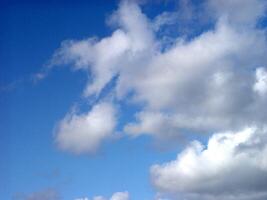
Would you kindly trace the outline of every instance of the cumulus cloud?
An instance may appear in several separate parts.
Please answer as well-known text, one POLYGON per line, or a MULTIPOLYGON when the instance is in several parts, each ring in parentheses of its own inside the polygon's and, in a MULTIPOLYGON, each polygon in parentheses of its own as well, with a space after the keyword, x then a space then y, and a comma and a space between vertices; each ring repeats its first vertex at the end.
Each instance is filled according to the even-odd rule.
POLYGON ((85 96, 98 95, 103 88, 115 75, 119 73, 120 68, 127 67, 124 59, 134 59, 134 55, 138 52, 148 50, 153 45, 152 41, 153 35, 149 27, 148 19, 141 12, 140 8, 135 3, 131 3, 123 0, 118 11, 114 12, 110 19, 110 21, 120 27, 113 32, 111 36, 104 38, 100 40, 96 38, 89 38, 84 40, 78 41, 71 40, 63 42, 61 48, 56 51, 51 61, 51 65, 65 64, 69 63, 73 64, 74 69, 81 69, 88 70, 92 75, 92 82, 89 82, 84 92, 85 96))
MULTIPOLYGON (((121 69, 126 67, 131 60, 136 64, 135 60, 142 59, 141 57, 145 56, 143 53, 150 50, 154 44, 152 31, 150 30, 148 20, 142 13, 138 5, 132 2, 123 1, 120 5, 120 9, 112 14, 110 21, 120 27, 109 37, 104 38, 100 40, 96 38, 89 38, 84 40, 78 41, 71 40, 63 42, 61 46, 55 53, 48 66, 50 70, 54 66, 64 64, 71 64, 74 70, 83 70, 88 72, 92 78, 88 83, 84 91, 84 97, 91 97, 93 96, 98 97, 103 88, 115 77, 119 74, 121 69), (138 55, 137 59, 134 57, 138 55)), ((115 108, 110 106, 105 106, 101 105, 97 105, 88 113, 81 114, 73 113, 69 113, 59 124, 56 131, 56 142, 61 149, 77 153, 94 152, 102 141, 110 135, 114 129, 116 123, 115 114, 115 108)))
MULTIPOLYGON (((130 200, 129 193, 126 191, 122 192, 117 192, 112 195, 109 199, 110 200, 130 200)), ((102 196, 96 196, 91 199, 93 200, 106 200, 108 199, 102 196)), ((90 200, 90 199, 86 197, 84 198, 78 198, 74 200, 90 200)))
POLYGON ((116 125, 116 111, 111 103, 102 102, 94 106, 89 112, 81 114, 77 114, 76 112, 69 113, 58 125, 55 135, 57 144, 61 149, 72 152, 77 154, 86 152, 93 153, 105 139, 111 137, 113 132, 116 125))
MULTIPOLYGON (((152 121, 150 113, 159 113, 155 116, 161 116, 156 120, 162 120, 157 123, 158 131, 155 130, 156 126, 146 127, 145 132, 153 133, 158 132, 165 134, 167 131, 162 131, 160 124, 167 124, 167 127, 176 128, 178 135, 181 129, 185 129, 197 131, 224 130, 236 127, 241 127, 249 123, 263 123, 266 119, 266 114, 259 111, 263 109, 266 102, 259 99, 254 91, 255 73, 253 69, 261 65, 266 65, 266 60, 263 52, 266 52, 266 44, 263 33, 257 31, 242 33, 234 29, 227 22, 223 21, 218 23, 215 30, 206 32, 199 37, 189 42, 180 41, 172 48, 166 52, 157 55, 141 70, 136 69, 131 73, 127 73, 122 72, 117 87, 118 94, 125 93, 133 88, 135 92, 134 101, 139 102, 144 102, 146 106, 142 113, 137 115, 138 119, 136 124, 127 125, 125 131, 129 130, 131 134, 144 132, 144 125, 148 120, 152 121), (260 51, 251 54, 250 49, 256 46, 259 46, 260 51)), ((260 85, 264 85, 263 76, 262 72, 260 85)))
POLYGON ((151 168, 151 175, 153 184, 161 191, 179 196, 180 198, 205 200, 214 199, 224 200, 233 199, 237 200, 242 199, 266 199, 267 197, 267 147, 267 128, 248 127, 238 132, 226 132, 214 134, 209 140, 206 146, 197 141, 193 142, 177 156, 176 160, 159 165, 153 165, 151 168))
POLYGON ((168 136, 174 136, 183 133, 183 130, 197 132, 204 132, 219 131, 242 127, 251 124, 262 124, 266 121, 267 113, 262 111, 266 104, 265 79, 265 74, 267 63, 266 57, 267 49, 265 31, 251 26, 240 27, 235 24, 247 21, 256 23, 257 19, 264 14, 264 3, 260 1, 245 1, 246 18, 242 18, 243 4, 240 0, 233 4, 229 1, 224 1, 224 7, 220 7, 221 1, 207 1, 207 8, 220 10, 218 18, 213 28, 190 40, 178 37, 169 48, 165 49, 165 41, 155 37, 156 32, 153 26, 153 22, 144 15, 138 5, 130 1, 123 1, 116 12, 109 18, 118 28, 108 37, 101 39, 91 38, 80 41, 66 41, 55 55, 54 63, 73 63, 74 68, 86 70, 92 75, 92 81, 88 82, 84 94, 88 96, 98 95, 101 91, 114 77, 118 77, 115 86, 115 98, 122 101, 131 94, 132 103, 143 105, 143 110, 137 114, 136 122, 131 122, 125 126, 124 131, 132 135, 139 135, 145 133, 157 135, 169 132, 168 136), (237 8, 238 5, 242 8, 240 12, 232 12, 229 8, 237 8), (155 126, 150 124, 156 117, 158 122, 155 126))
POLYGON ((111 200, 129 200, 129 193, 127 192, 116 192, 118 193, 114 193, 110 199, 111 200))
POLYGON ((254 88, 253 89, 261 95, 264 96, 267 91, 267 74, 266 69, 262 68, 258 68, 256 71, 255 77, 256 75, 256 81, 254 85, 254 88))
MULTIPOLYGON (((266 30, 257 26, 260 18, 264 16, 266 9, 266 2, 259 0, 252 1, 248 0, 217 0, 211 1, 207 0, 203 5, 205 9, 202 13, 211 17, 215 21, 209 29, 202 27, 202 32, 192 37, 177 36, 168 45, 158 32, 164 24, 171 25, 174 20, 178 19, 176 15, 163 14, 153 19, 146 18, 141 9, 134 1, 121 1, 118 10, 113 13, 109 20, 116 28, 112 34, 104 38, 90 38, 83 40, 71 40, 63 42, 61 46, 56 52, 51 62, 51 66, 69 64, 76 70, 85 70, 90 76, 84 91, 85 98, 98 97, 105 87, 116 77, 112 91, 113 104, 125 101, 141 106, 141 111, 135 112, 136 120, 126 123, 123 129, 124 133, 134 136, 148 134, 161 139, 173 138, 186 133, 215 133, 209 140, 206 147, 198 141, 194 142, 178 155, 177 159, 168 163, 160 165, 154 165, 151 169, 152 180, 156 188, 163 193, 167 193, 177 198, 208 200, 218 199, 223 200, 261 200, 266 199, 267 172, 266 161, 266 126, 267 114, 266 110, 267 100, 267 53, 266 30)), ((116 111, 112 104, 100 103, 84 114, 70 113, 59 123, 56 136, 56 140, 61 149, 78 153, 95 151, 102 141, 111 136, 116 124, 116 111)), ((117 195, 111 200, 120 199, 117 195)), ((100 199, 105 197, 94 197, 100 199)))
POLYGON ((90 200, 86 197, 82 198, 77 198, 74 200, 90 200))
POLYGON ((92 198, 94 199, 92 200, 105 200, 107 199, 102 196, 96 196, 92 198))

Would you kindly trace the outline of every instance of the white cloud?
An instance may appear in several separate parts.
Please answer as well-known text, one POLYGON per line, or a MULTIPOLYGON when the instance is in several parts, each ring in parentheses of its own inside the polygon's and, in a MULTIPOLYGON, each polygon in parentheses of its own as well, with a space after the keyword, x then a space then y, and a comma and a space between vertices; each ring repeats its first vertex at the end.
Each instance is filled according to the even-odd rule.
POLYGON ((92 198, 94 199, 92 200, 105 200, 107 199, 102 196, 96 196, 92 198))
MULTIPOLYGON (((148 134, 163 139, 176 137, 184 133, 202 132, 203 133, 218 132, 211 137, 206 148, 200 142, 196 141, 178 155, 177 159, 162 165, 156 165, 151 168, 152 180, 157 189, 164 193, 172 194, 177 198, 208 200, 262 200, 267 198, 266 186, 267 182, 267 165, 266 128, 257 128, 266 125, 267 115, 266 109, 267 101, 267 59, 266 30, 257 28, 258 19, 263 16, 266 9, 266 3, 261 0, 224 0, 215 0, 204 3, 207 12, 216 20, 213 27, 192 38, 177 37, 167 46, 163 38, 158 38, 157 32, 164 23, 170 25, 178 16, 165 14, 156 17, 154 21, 147 18, 137 4, 132 1, 122 1, 117 11, 111 16, 110 21, 118 27, 110 36, 100 39, 94 38, 78 41, 71 40, 62 43, 61 47, 55 54, 51 65, 66 64, 72 63, 74 69, 87 71, 91 78, 84 91, 86 97, 98 96, 106 85, 116 76, 119 76, 112 91, 115 100, 124 101, 130 99, 131 103, 143 106, 141 111, 136 114, 136 121, 125 125, 124 132, 130 135, 138 136, 142 134, 148 134), (240 130, 244 127, 251 127, 238 132, 226 130, 240 130)), ((102 141, 111 136, 116 124, 116 112, 111 104, 101 103, 85 114, 70 113, 61 122, 57 130, 56 140, 61 149, 77 153, 95 151, 102 141)), ((129 199, 128 195, 117 193, 112 196, 110 200, 129 199)), ((94 199, 106 199, 99 196, 94 199)), ((192 15, 190 8, 187 12, 192 15)))
POLYGON ((146 133, 153 135, 165 137, 172 137, 188 131, 193 132, 207 132, 228 130, 254 124, 262 125, 266 122, 267 112, 263 112, 267 102, 265 87, 265 74, 266 68, 259 68, 259 66, 267 66, 266 53, 267 55, 266 33, 262 30, 246 24, 256 23, 258 18, 264 14, 265 4, 261 1, 223 1, 209 1, 205 4, 208 10, 214 9, 218 11, 215 27, 189 40, 177 37, 174 43, 166 49, 164 41, 155 37, 156 33, 152 21, 147 18, 133 1, 122 1, 117 11, 109 19, 118 27, 111 36, 101 39, 91 38, 80 41, 70 41, 64 42, 61 48, 56 52, 52 64, 73 63, 75 69, 88 70, 93 80, 88 82, 84 94, 87 96, 98 95, 108 82, 118 75, 118 79, 115 85, 114 96, 121 101, 128 98, 127 94, 133 94, 131 97, 132 103, 145 105, 143 109, 137 116, 137 122, 129 122, 123 130, 132 135, 138 135, 146 133))
POLYGON ((264 95, 266 94, 267 90, 267 73, 265 68, 257 68, 255 76, 256 76, 256 81, 253 88, 255 91, 259 93, 259 95, 265 96, 264 95))
POLYGON ((70 63, 74 64, 74 69, 81 69, 92 72, 93 81, 89 83, 84 92, 85 96, 89 96, 94 94, 98 95, 101 90, 112 78, 118 71, 118 65, 120 65, 120 59, 122 59, 126 50, 129 48, 129 39, 123 30, 118 29, 109 37, 103 39, 99 41, 95 38, 90 38, 85 40, 79 41, 71 41, 73 40, 63 42, 61 48, 57 50, 52 61, 53 65, 71 62, 70 63))
POLYGON ((94 106, 89 112, 84 114, 70 113, 60 122, 57 128, 56 133, 56 140, 57 144, 61 149, 79 154, 80 153, 88 152, 91 153, 95 151, 104 140, 112 136, 112 134, 116 125, 116 113, 115 109, 112 104, 103 102, 94 106))
MULTIPOLYGON (((129 193, 126 191, 122 192, 117 192, 112 195, 109 199, 110 200, 130 200, 129 193)), ((91 199, 93 200, 106 200, 108 199, 102 196, 96 196, 91 199)), ((85 197, 87 198, 81 198, 76 200, 89 200, 89 198, 85 197)))
POLYGON ((86 197, 82 198, 77 198, 74 200, 90 200, 86 197))
MULTIPOLYGON (((264 104, 260 106, 259 102, 259 98, 255 98, 253 89, 254 75, 253 67, 267 63, 263 52, 266 52, 266 44, 263 39, 264 35, 260 32, 249 32, 241 33, 230 26, 224 21, 218 23, 215 30, 204 33, 199 37, 189 42, 178 42, 174 47, 163 53, 157 54, 153 57, 149 58, 149 62, 145 63, 143 68, 135 68, 132 73, 122 71, 117 87, 118 94, 127 93, 127 91, 135 90, 134 98, 135 102, 145 102, 146 108, 139 116, 144 112, 155 113, 159 113, 162 120, 168 118, 176 123, 168 122, 172 127, 176 127, 178 134, 180 129, 186 129, 199 131, 224 130, 235 127, 241 127, 245 124, 250 123, 262 123, 266 118, 266 113, 258 112, 263 109, 264 104), (251 54, 250 49, 256 46, 258 46, 260 50, 251 54)), ((135 127, 144 126, 142 120, 153 120, 142 116, 140 124, 137 123, 135 127)), ((156 126, 153 126, 150 132, 155 133, 156 126)), ((136 133, 139 128, 135 128, 136 133)))
POLYGON ((127 192, 116 192, 118 193, 114 193, 110 199, 111 200, 129 200, 129 193, 127 192))
POLYGON ((125 68, 129 61, 134 59, 135 54, 142 52, 148 51, 153 44, 153 35, 146 18, 141 12, 140 8, 135 3, 126 1, 122 1, 118 10, 111 16, 111 20, 119 26, 119 28, 113 32, 111 36, 99 40, 96 38, 90 38, 79 41, 70 40, 62 43, 61 48, 56 51, 51 62, 51 65, 65 64, 70 63, 74 65, 74 69, 80 69, 89 70, 92 75, 93 81, 89 82, 84 92, 85 96, 98 95, 105 85, 119 72, 121 68, 125 68))
POLYGON ((151 167, 151 174, 153 185, 164 193, 172 194, 177 197, 182 197, 189 200, 194 199, 208 200, 213 199, 224 200, 233 199, 237 200, 242 199, 249 199, 253 200, 258 198, 263 199, 267 198, 267 193, 266 189, 267 181, 267 128, 248 127, 238 132, 227 132, 214 134, 209 140, 207 146, 205 146, 196 140, 177 156, 176 160, 160 165, 155 165, 151 167))

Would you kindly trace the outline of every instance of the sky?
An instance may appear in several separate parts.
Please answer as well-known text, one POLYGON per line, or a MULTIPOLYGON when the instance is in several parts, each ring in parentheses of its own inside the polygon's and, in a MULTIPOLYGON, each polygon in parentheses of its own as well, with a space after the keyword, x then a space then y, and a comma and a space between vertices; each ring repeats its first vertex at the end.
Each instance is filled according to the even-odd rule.
POLYGON ((267 200, 267 195, 267 39, 267 2, 263 0, 140 0, 56 1, 14 1, 0 1, 0 151, 0 199, 13 200, 267 200))

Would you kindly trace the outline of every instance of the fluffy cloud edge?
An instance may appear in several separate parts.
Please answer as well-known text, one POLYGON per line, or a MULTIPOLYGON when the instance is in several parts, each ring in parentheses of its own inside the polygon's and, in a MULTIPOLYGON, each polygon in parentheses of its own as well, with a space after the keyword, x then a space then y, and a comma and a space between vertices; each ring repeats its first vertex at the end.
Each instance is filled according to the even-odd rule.
POLYGON ((116 116, 116 109, 112 103, 104 102, 100 102, 92 107, 92 109, 86 113, 79 114, 75 111, 67 114, 64 119, 61 120, 55 130, 55 141, 58 147, 63 150, 78 154, 85 153, 94 153, 98 149, 102 142, 111 137, 114 132, 117 123, 116 116))

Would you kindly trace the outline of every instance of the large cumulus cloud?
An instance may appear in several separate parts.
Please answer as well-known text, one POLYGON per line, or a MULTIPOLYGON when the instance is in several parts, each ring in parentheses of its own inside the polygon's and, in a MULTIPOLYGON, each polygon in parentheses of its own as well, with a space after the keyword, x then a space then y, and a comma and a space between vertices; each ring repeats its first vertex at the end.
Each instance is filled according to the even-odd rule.
POLYGON ((160 165, 155 165, 151 167, 151 176, 153 184, 162 192, 174 195, 178 198, 209 200, 214 199, 224 200, 233 199, 237 200, 242 199, 265 199, 267 195, 267 128, 248 127, 238 132, 226 132, 214 134, 209 140, 206 146, 197 141, 192 142, 185 150, 178 154, 176 160, 160 165))

